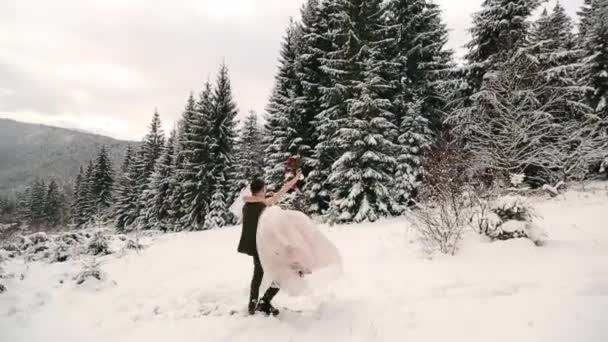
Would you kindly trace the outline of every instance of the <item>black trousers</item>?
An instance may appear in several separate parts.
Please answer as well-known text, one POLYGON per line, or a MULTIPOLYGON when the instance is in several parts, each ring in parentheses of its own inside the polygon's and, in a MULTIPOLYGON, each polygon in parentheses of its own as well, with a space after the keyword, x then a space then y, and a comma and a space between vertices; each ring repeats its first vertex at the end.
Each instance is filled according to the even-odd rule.
MULTIPOLYGON (((254 266, 254 270, 252 279, 251 283, 250 294, 250 301, 255 300, 257 301, 259 297, 259 291, 262 281, 264 273, 261 263, 257 254, 253 256, 254 266)), ((279 289, 277 285, 273 283, 266 291, 262 298, 266 303, 270 303, 270 302, 279 291, 279 289)))

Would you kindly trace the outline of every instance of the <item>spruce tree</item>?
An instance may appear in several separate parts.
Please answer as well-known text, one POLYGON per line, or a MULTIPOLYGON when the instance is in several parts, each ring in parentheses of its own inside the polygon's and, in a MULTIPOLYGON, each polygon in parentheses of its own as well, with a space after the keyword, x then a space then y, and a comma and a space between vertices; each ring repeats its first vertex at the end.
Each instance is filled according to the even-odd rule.
POLYGON ((124 158, 120 170, 120 174, 117 181, 115 196, 114 216, 116 228, 120 231, 124 231, 128 226, 132 224, 136 217, 137 201, 137 178, 141 164, 139 160, 139 155, 135 154, 130 144, 126 149, 124 158))
POLYGON ((82 204, 81 191, 81 187, 83 183, 84 173, 82 166, 79 167, 79 172, 74 182, 73 191, 71 210, 71 222, 77 227, 80 221, 82 204))
POLYGON ((203 229, 205 216, 208 212, 208 207, 211 195, 214 162, 212 158, 212 149, 214 142, 212 135, 212 119, 214 108, 211 83, 207 82, 197 102, 192 95, 188 102, 187 111, 192 110, 193 114, 189 121, 190 131, 184 135, 184 149, 179 153, 186 156, 181 172, 182 200, 182 205, 185 215, 182 219, 183 229, 203 229))
POLYGON ((19 223, 23 225, 30 223, 30 215, 31 215, 29 202, 31 197, 31 186, 27 186, 23 192, 17 193, 16 198, 17 207, 16 214, 16 218, 19 223))
POLYGON ((142 212, 142 208, 144 208, 149 197, 149 186, 150 178, 154 170, 155 165, 163 150, 165 142, 165 138, 164 133, 158 112, 155 110, 149 127, 149 131, 144 138, 141 147, 139 162, 140 163, 139 172, 136 179, 137 185, 137 192, 138 202, 135 211, 138 226, 147 227, 146 215, 142 212))
POLYGON ((564 8, 558 3, 549 15, 545 10, 535 24, 530 36, 529 43, 525 50, 536 58, 538 77, 546 81, 544 87, 536 90, 540 101, 545 102, 553 101, 553 108, 547 109, 559 123, 574 119, 579 120, 590 110, 582 101, 583 95, 581 88, 577 86, 578 59, 580 52, 576 47, 571 20, 567 15, 564 8), (554 102, 553 98, 558 98, 554 102))
POLYGON ((582 38, 582 45, 584 52, 582 61, 583 65, 582 70, 581 85, 587 89, 586 93, 587 103, 602 120, 608 120, 608 1, 604 0, 596 0, 591 2, 588 13, 586 17, 581 18, 581 24, 587 25, 587 28, 580 27, 585 34, 582 38))
MULTIPOLYGON (((196 172, 193 166, 197 163, 192 163, 193 153, 198 144, 204 142, 206 138, 206 132, 203 135, 193 134, 193 126, 200 116, 198 115, 200 111, 193 94, 191 93, 188 99, 178 127, 177 144, 175 154, 175 171, 173 177, 174 188, 170 199, 173 216, 177 225, 176 230, 190 229, 190 218, 185 216, 192 212, 192 198, 196 191, 195 187, 198 182, 196 179, 196 172)), ((211 93, 209 89, 207 96, 211 93)))
POLYGON ((47 226, 53 228, 58 226, 62 222, 63 197, 60 192, 60 190, 55 180, 52 180, 49 184, 45 196, 44 221, 47 226))
POLYGON ((397 202, 401 205, 401 209, 410 204, 415 200, 424 172, 422 165, 424 154, 430 147, 432 143, 432 132, 430 131, 428 119, 421 115, 422 101, 415 99, 409 104, 409 107, 401 121, 400 134, 398 139, 399 151, 397 159, 396 177, 396 185, 394 189, 394 195, 397 202))
POLYGON ((268 186, 268 191, 273 192, 278 190, 283 183, 285 175, 284 162, 289 154, 288 149, 291 137, 290 130, 291 122, 296 116, 297 111, 296 94, 297 83, 296 74, 296 63, 298 39, 299 34, 297 25, 291 22, 287 30, 280 52, 279 67, 272 95, 266 109, 267 113, 264 131, 265 159, 265 173, 268 186))
POLYGON ((336 114, 341 112, 336 110, 341 105, 339 96, 333 90, 340 72, 335 70, 332 64, 340 55, 339 34, 335 34, 342 28, 341 0, 327 0, 322 3, 320 17, 323 22, 320 32, 319 44, 328 50, 322 48, 319 59, 323 82, 319 87, 321 95, 321 106, 320 111, 315 117, 315 132, 316 146, 310 165, 311 170, 306 179, 306 189, 307 200, 310 204, 308 210, 312 214, 325 214, 330 204, 331 185, 329 179, 332 163, 339 157, 339 152, 331 142, 337 129, 336 114))
POLYGON ((153 171, 156 161, 160 156, 163 150, 165 143, 165 137, 158 111, 155 110, 149 128, 149 132, 144 138, 142 145, 142 155, 143 159, 142 179, 147 179, 153 171))
POLYGON ((176 132, 174 129, 166 143, 163 153, 156 163, 154 172, 151 174, 149 189, 148 198, 143 210, 148 226, 145 228, 153 228, 163 230, 172 230, 174 225, 173 214, 171 204, 173 186, 172 182, 175 169, 176 132))
POLYGON ((33 183, 30 190, 29 207, 30 214, 29 215, 29 225, 33 227, 39 227, 43 226, 45 222, 45 218, 46 198, 47 188, 45 183, 43 179, 37 178, 33 183))
POLYGON ((333 136, 320 138, 330 138, 324 141, 338 159, 333 163, 331 173, 328 180, 332 189, 329 217, 334 222, 360 222, 365 220, 374 221, 395 211, 397 206, 393 200, 389 190, 393 184, 395 162, 397 127, 393 124, 395 117, 390 100, 386 98, 386 88, 391 86, 381 75, 386 62, 382 53, 385 44, 389 42, 382 34, 381 7, 382 1, 377 1, 357 1, 339 2, 339 28, 332 35, 338 49, 328 54, 329 58, 324 60, 325 68, 334 82, 332 86, 324 90, 324 97, 330 105, 321 115, 326 118, 322 125, 334 132, 333 136))
POLYGON ((425 0, 394 0, 387 3, 386 28, 383 33, 387 37, 396 37, 390 45, 387 54, 390 63, 383 69, 383 74, 392 86, 387 97, 392 100, 395 117, 395 124, 399 127, 398 150, 398 161, 396 173, 396 186, 393 190, 397 201, 402 209, 417 195, 417 188, 420 184, 422 175, 421 164, 422 155, 432 142, 434 134, 443 127, 444 109, 447 103, 446 94, 449 87, 444 80, 448 79, 448 71, 451 66, 451 51, 445 48, 448 36, 447 28, 441 19, 441 11, 437 5, 425 0))
POLYGON ((501 58, 500 54, 507 53, 521 46, 525 41, 529 28, 528 18, 539 4, 539 0, 484 0, 481 11, 474 15, 473 26, 470 30, 473 39, 466 45, 469 50, 465 57, 471 69, 470 79, 474 90, 480 89, 482 80, 485 72, 495 70, 501 58))
MULTIPOLYGON (((229 222, 225 221, 227 208, 226 203, 222 189, 218 187, 212 195, 209 207, 210 209, 206 216, 204 221, 204 225, 203 229, 207 230, 210 229, 225 227, 224 226, 229 222)), ((218 180, 218 182, 222 183, 222 180, 218 180)))
POLYGON ((440 6, 426 0, 392 0, 387 3, 386 10, 386 25, 385 34, 388 38, 396 37, 388 50, 388 56, 392 64, 387 68, 385 77, 393 84, 392 96, 396 112, 403 115, 407 112, 411 112, 410 106, 419 106, 421 111, 429 122, 433 131, 437 131, 441 128, 443 120, 443 111, 447 101, 445 81, 447 72, 452 66, 452 51, 445 49, 448 39, 448 31, 446 25, 442 22, 440 6))
POLYGON ((331 77, 324 69, 324 62, 333 48, 330 29, 336 28, 329 25, 333 17, 338 14, 336 1, 318 0, 309 0, 302 10, 302 18, 296 63, 296 73, 301 86, 301 96, 297 99, 301 114, 302 120, 301 128, 305 149, 301 149, 303 169, 306 178, 304 191, 306 195, 307 212, 314 214, 322 214, 329 206, 329 195, 327 179, 331 165, 331 160, 323 144, 319 145, 320 130, 317 129, 325 118, 318 115, 327 108, 322 96, 324 89, 331 86, 331 77))
POLYGON ((584 39, 586 36, 590 28, 593 24, 595 13, 597 9, 597 5, 604 0, 584 0, 583 4, 580 9, 577 13, 580 19, 578 33, 579 37, 584 39))
POLYGON ((235 186, 233 190, 236 193, 240 192, 254 177, 259 177, 263 176, 264 156, 261 128, 258 123, 258 118, 256 113, 252 111, 245 119, 243 125, 240 130, 239 137, 236 144, 235 155, 235 186))
POLYGON ((93 193, 93 190, 95 182, 95 166, 92 159, 87 166, 84 178, 80 188, 80 196, 82 199, 80 212, 81 214, 79 225, 77 226, 81 227, 89 223, 91 219, 96 213, 96 199, 93 193))
MULTIPOLYGON (((210 175, 214 181, 212 184, 210 193, 221 191, 226 203, 232 203, 236 195, 230 190, 233 189, 234 175, 232 172, 234 164, 234 148, 236 136, 236 124, 237 106, 233 99, 232 91, 227 66, 222 64, 219 71, 211 98, 212 108, 211 114, 209 118, 210 126, 210 141, 211 163, 212 167, 210 175)), ((226 209, 223 215, 225 222, 234 222, 233 215, 226 209)))
POLYGON ((90 186, 91 195, 94 201, 95 213, 101 218, 105 218, 109 209, 113 204, 114 171, 105 146, 102 146, 95 161, 93 175, 93 182, 90 186))

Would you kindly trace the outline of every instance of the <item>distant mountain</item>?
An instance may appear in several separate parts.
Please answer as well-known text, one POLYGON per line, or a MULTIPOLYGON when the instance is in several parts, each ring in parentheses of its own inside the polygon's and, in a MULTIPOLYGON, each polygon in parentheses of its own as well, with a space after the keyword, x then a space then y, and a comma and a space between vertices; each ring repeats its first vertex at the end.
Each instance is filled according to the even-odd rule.
POLYGON ((79 166, 83 165, 96 156, 97 152, 102 145, 106 146, 116 169, 120 164, 127 145, 138 143, 118 140, 112 138, 85 132, 42 125, 23 123, 6 119, 0 119, 0 195, 6 195, 10 196, 16 191, 23 190, 27 184, 37 177, 54 178, 64 182, 71 182, 78 173, 79 166))

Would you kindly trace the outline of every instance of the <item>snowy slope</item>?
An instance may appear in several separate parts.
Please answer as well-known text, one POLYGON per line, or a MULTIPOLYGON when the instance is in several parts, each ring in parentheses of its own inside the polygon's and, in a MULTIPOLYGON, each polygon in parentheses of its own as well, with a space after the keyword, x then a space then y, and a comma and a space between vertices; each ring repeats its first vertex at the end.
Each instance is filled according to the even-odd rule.
POLYGON ((548 231, 549 239, 545 247, 537 247, 525 239, 491 243, 469 232, 460 252, 455 257, 439 256, 430 260, 422 254, 405 220, 391 220, 375 223, 323 229, 343 253, 346 272, 343 279, 311 297, 289 298, 280 293, 275 304, 303 312, 283 312, 279 319, 243 315, 252 268, 252 260, 235 252, 240 228, 231 228, 206 232, 163 235, 144 240, 151 246, 138 254, 134 252, 120 258, 113 255, 101 258, 110 281, 78 287, 70 278, 81 268, 78 262, 56 264, 12 262, 4 266, 7 271, 23 274, 5 283, 9 291, 0 295, 0 341, 302 341, 608 341, 608 228, 605 223, 608 213, 608 192, 603 184, 586 191, 574 190, 553 199, 534 200, 535 207, 543 217, 538 223, 548 231))

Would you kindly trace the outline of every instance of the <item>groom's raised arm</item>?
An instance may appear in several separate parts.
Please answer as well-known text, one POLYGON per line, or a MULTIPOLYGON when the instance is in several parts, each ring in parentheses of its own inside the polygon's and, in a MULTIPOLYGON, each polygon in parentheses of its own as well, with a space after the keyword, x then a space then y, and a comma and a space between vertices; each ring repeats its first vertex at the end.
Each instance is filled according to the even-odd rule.
POLYGON ((270 206, 274 205, 282 200, 286 193, 295 186, 299 179, 301 175, 301 171, 298 170, 294 178, 286 182, 278 192, 272 196, 264 199, 253 196, 245 196, 244 199, 247 202, 262 202, 266 204, 266 206, 270 206))

